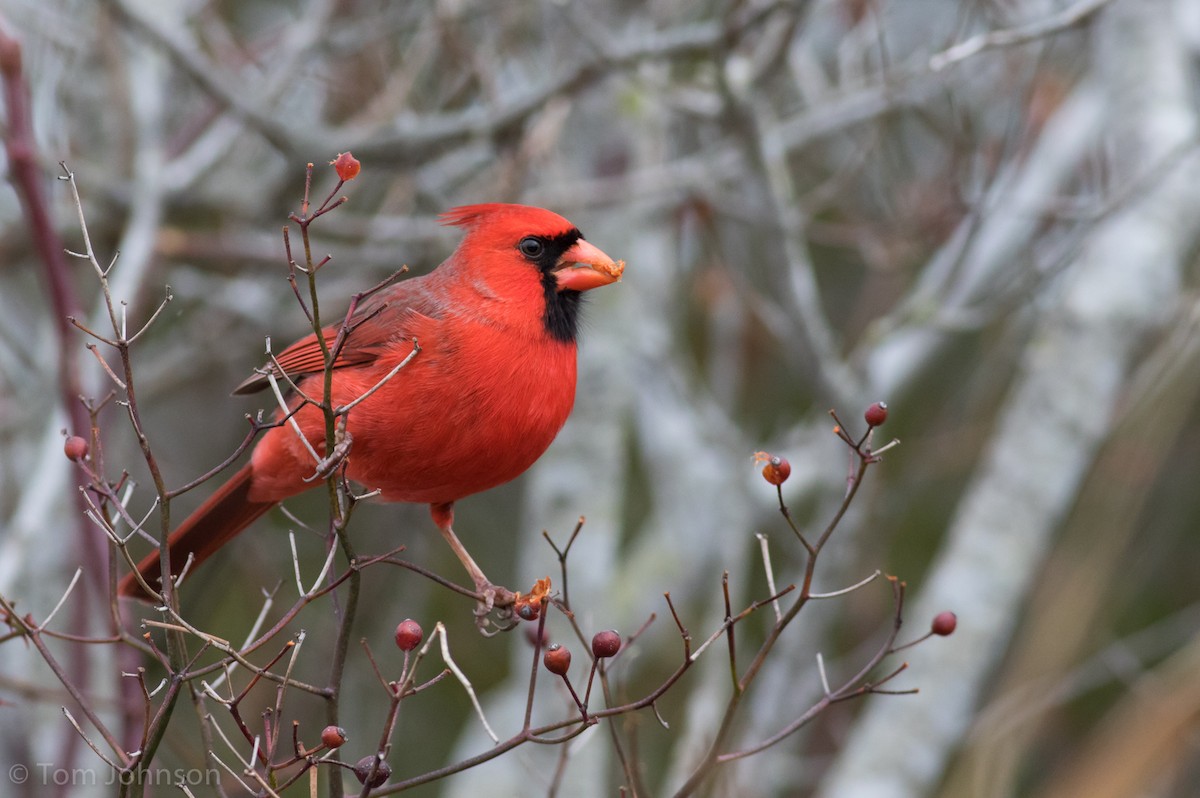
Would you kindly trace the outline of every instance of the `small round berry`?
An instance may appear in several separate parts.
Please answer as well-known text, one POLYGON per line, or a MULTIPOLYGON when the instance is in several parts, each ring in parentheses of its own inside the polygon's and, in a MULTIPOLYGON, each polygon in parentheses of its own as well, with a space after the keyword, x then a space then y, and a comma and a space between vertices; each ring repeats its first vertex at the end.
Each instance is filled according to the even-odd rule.
POLYGON ((347 739, 346 733, 344 729, 338 726, 330 725, 323 729, 321 735, 321 741, 328 749, 336 749, 345 743, 347 739))
POLYGON ((357 762, 353 769, 356 777, 360 783, 372 788, 377 787, 385 783, 391 775, 391 769, 386 761, 378 760, 378 765, 376 766, 377 759, 375 755, 368 755, 357 762), (373 766, 375 770, 373 778, 371 774, 373 766))
POLYGON ((886 403, 882 402, 875 402, 868 407, 864 414, 864 418, 867 424, 872 427, 876 427, 881 425, 886 422, 888 415, 888 408, 886 403))
POLYGON ((543 665, 551 672, 560 676, 565 676, 569 668, 571 659, 571 652, 560 644, 555 643, 548 647, 543 656, 543 665))
POLYGON ((950 611, 943 611, 936 615, 931 624, 931 632, 936 635, 943 636, 949 636, 955 632, 957 624, 957 617, 955 613, 950 611))
POLYGON ((535 646, 539 645, 544 646, 548 644, 549 640, 549 633, 543 626, 539 639, 539 629, 537 624, 532 624, 525 626, 525 633, 528 643, 535 646))
POLYGON ((536 621, 540 615, 540 601, 536 600, 530 600, 530 597, 520 596, 515 603, 515 613, 522 619, 528 621, 536 621))
POLYGON ((64 453, 69 460, 76 461, 81 461, 87 456, 89 449, 88 441, 84 438, 79 436, 68 436, 64 443, 64 453))
POLYGON ((762 474, 765 480, 769 483, 777 486, 781 485, 789 478, 791 471, 791 466, 787 459, 776 456, 771 456, 762 470, 762 474))
POLYGON ((350 152, 344 152, 339 154, 335 160, 330 162, 341 181, 352 181, 359 173, 361 169, 361 164, 350 152))
POLYGON ((594 656, 598 659, 608 658, 614 656, 619 650, 621 646, 621 637, 619 633, 614 630, 608 630, 597 633, 592 640, 592 651, 594 656))
POLYGON ((411 619, 406 619, 397 626, 395 633, 395 643, 402 650, 408 652, 416 648, 421 644, 423 637, 423 631, 420 625, 415 621, 411 619))

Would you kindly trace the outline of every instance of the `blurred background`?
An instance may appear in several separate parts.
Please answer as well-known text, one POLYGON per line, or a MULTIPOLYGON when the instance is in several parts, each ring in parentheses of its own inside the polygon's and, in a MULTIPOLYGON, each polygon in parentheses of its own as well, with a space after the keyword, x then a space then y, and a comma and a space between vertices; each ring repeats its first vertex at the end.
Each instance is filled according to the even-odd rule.
MULTIPOLYGON (((228 394, 262 359, 265 335, 283 344, 306 326, 289 286, 279 231, 299 202, 308 161, 321 197, 336 182, 324 164, 348 149, 364 164, 345 205, 313 227, 318 250, 334 257, 320 278, 327 308, 405 265, 422 274, 450 253, 459 235, 435 217, 454 205, 505 200, 552 207, 628 268, 621 284, 588 297, 577 408, 551 451, 521 480, 459 503, 457 531, 492 578, 518 588, 559 570, 542 530, 564 543, 580 515, 588 518, 571 552, 570 595, 583 629, 634 631, 658 613, 614 676, 623 696, 642 696, 678 665, 680 642, 661 595, 668 592, 698 641, 721 624, 723 571, 737 607, 768 595, 757 534, 767 538, 778 583, 797 580, 804 559, 752 457, 763 448, 791 460, 784 496, 802 529, 820 530, 841 501, 848 456, 831 432, 830 407, 858 434, 868 404, 885 399, 891 414, 875 441, 902 440, 873 471, 823 557, 815 589, 833 592, 882 569, 909 583, 903 640, 918 636, 941 609, 958 613, 958 632, 904 652, 910 668, 889 686, 921 692, 839 704, 767 752, 720 770, 703 793, 748 796, 1194 796, 1200 793, 1200 594, 1197 247, 1200 242, 1200 163, 1197 146, 1200 5, 1193 0, 549 0, 542 2, 331 0, 0 0, 0 26, 21 45, 39 179, 67 247, 83 246, 60 159, 75 172, 99 259, 119 250, 112 291, 140 325, 170 289, 175 299, 133 350, 146 432, 170 485, 182 485, 226 458, 265 399, 228 394)), ((84 558, 72 465, 62 455, 63 408, 57 323, 28 218, 9 182, 0 192, 0 594, 44 618, 84 558)), ((783 728, 821 697, 817 653, 833 679, 850 677, 879 645, 891 620, 890 592, 880 583, 807 608, 773 655, 743 707, 735 739, 745 748, 783 728)), ((531 648, 521 632, 486 640, 474 632, 467 602, 404 570, 369 570, 359 628, 385 670, 400 668, 390 633, 403 617, 448 625, 452 649, 502 737, 521 725, 531 648)), ((711 739, 729 694, 728 661, 718 645, 657 707, 622 719, 652 794, 672 794, 711 739)), ((293 590, 286 532, 298 524, 276 512, 183 587, 184 612, 213 635, 243 640, 270 587, 293 590)), ((417 795, 621 795, 622 773, 602 727, 561 750, 535 745, 416 791, 417 795)), ((68 699, 31 649, 13 640, 0 647, 0 761, 96 764, 58 710, 68 699)), ((489 747, 464 693, 449 680, 403 704, 390 763, 402 778, 489 747)), ((360 552, 407 545, 406 557, 456 579, 458 566, 421 507, 368 506, 354 518, 360 552)), ((372 752, 387 706, 360 648, 353 649, 342 714, 352 741, 372 752)), ((152 510, 153 491, 122 408, 113 404, 100 415, 108 476, 131 472, 135 516, 152 510)), ((333 643, 329 605, 303 618, 307 636, 296 674, 320 681, 333 643)), ((202 767, 206 746, 184 706, 160 757, 171 766, 202 767)), ((91 647, 80 677, 106 713, 120 666, 105 647, 91 647)), ((69 287, 85 318, 102 319, 97 279, 75 260, 69 287)), ((108 601, 85 584, 67 605, 99 635, 108 601)), ((74 333, 79 390, 100 398, 110 385, 74 333)), ((316 573, 324 556, 321 535, 297 531, 301 565, 316 573)), ((321 500, 305 497, 287 505, 296 518, 323 528, 321 500)), ((315 736, 319 703, 298 696, 288 710, 315 736)), ((208 494, 210 483, 173 504, 177 519, 208 494)), ((749 619, 740 633, 752 644, 770 622, 749 619)), ((549 719, 566 706, 551 692, 538 705, 549 719)))

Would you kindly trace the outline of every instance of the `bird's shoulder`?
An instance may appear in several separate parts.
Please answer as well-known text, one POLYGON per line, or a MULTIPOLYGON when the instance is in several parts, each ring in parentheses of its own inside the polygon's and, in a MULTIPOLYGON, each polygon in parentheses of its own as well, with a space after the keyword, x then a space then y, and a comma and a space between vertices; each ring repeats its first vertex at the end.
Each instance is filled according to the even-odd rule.
MULTIPOLYGON (((381 353, 391 350, 397 342, 423 337, 435 336, 447 314, 450 303, 435 283, 425 277, 412 278, 392 285, 363 298, 343 321, 325 327, 322 332, 325 347, 336 354, 333 364, 334 369, 373 363, 381 353)), ((293 381, 324 370, 325 353, 315 333, 310 333, 278 353, 266 364, 234 389, 233 394, 250 394, 264 389, 270 384, 268 373, 280 379, 284 374, 293 381)))

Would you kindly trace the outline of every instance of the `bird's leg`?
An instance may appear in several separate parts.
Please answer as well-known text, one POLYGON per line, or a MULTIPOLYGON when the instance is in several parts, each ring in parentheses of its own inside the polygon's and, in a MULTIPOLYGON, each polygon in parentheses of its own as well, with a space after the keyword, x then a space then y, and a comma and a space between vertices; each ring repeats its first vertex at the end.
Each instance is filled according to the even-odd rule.
POLYGON ((451 526, 438 527, 442 535, 461 562, 473 581, 476 591, 480 593, 487 605, 485 612, 494 606, 495 593, 494 587, 468 552, 458 539, 451 526))
POLYGON ((479 597, 479 602, 475 611, 477 618, 483 619, 495 608, 507 609, 507 614, 511 615, 511 607, 515 599, 515 594, 503 587, 493 584, 486 576, 467 551, 452 529, 453 517, 453 508, 452 503, 430 505, 430 510, 436 525, 444 538, 469 574, 479 597))

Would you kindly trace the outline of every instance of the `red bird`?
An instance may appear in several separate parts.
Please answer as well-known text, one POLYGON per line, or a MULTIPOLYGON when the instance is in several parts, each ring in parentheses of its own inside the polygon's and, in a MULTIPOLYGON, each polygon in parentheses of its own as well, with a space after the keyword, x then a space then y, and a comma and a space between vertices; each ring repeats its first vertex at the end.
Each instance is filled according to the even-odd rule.
MULTIPOLYGON (((576 383, 576 332, 582 292, 619 280, 624 267, 590 244, 569 221, 545 209, 510 204, 486 204, 456 208, 441 216, 443 223, 463 228, 467 233, 454 253, 431 273, 395 284, 369 297, 356 309, 332 373, 332 402, 342 407, 365 395, 418 347, 415 358, 347 413, 347 429, 352 441, 346 463, 346 475, 389 501, 429 503, 434 521, 472 577, 475 587, 489 607, 496 591, 452 531, 454 501, 510 481, 530 467, 555 438, 573 406, 576 383)), ((290 423, 268 430, 253 451, 251 459, 167 538, 172 574, 178 574, 191 554, 197 566, 278 502, 313 487, 317 463, 290 423)), ((306 396, 322 396, 324 357, 312 333, 277 355, 278 365, 306 396)), ((293 416, 308 443, 324 456, 325 416, 308 404, 293 416)), ((138 565, 145 583, 157 588, 161 562, 156 551, 138 565)), ((150 599, 132 573, 120 582, 121 595, 150 599)), ((257 374, 240 385, 235 393, 255 392, 270 384, 266 374, 257 374)), ((324 328, 323 335, 332 346, 341 324, 324 328)))

